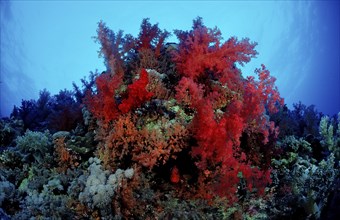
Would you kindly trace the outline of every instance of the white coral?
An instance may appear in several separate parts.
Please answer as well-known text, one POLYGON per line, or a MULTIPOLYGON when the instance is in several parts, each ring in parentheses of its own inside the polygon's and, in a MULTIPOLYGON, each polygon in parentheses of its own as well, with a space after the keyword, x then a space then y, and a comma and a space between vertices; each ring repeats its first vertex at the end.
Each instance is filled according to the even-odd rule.
POLYGON ((120 184, 123 178, 131 179, 134 174, 134 170, 132 168, 125 170, 117 169, 114 174, 110 174, 110 172, 102 169, 101 162, 98 158, 90 158, 89 161, 90 165, 88 170, 90 174, 87 178, 86 185, 83 191, 79 195, 79 200, 84 203, 88 204, 92 208, 96 207, 104 209, 108 207, 114 195, 115 190, 120 184))

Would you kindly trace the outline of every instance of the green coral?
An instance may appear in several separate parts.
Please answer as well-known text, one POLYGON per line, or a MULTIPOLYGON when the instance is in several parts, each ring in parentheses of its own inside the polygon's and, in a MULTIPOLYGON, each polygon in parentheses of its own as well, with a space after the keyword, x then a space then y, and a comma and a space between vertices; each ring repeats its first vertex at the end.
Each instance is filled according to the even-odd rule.
POLYGON ((332 149, 334 146, 334 142, 333 138, 334 134, 334 129, 332 124, 329 124, 330 120, 328 116, 325 116, 321 118, 319 130, 320 130, 320 134, 323 139, 322 142, 322 144, 326 146, 330 149, 332 149))
POLYGON ((234 205, 232 206, 227 208, 223 205, 219 207, 218 211, 221 215, 221 218, 217 218, 220 219, 226 220, 233 219, 256 220, 265 219, 269 219, 268 215, 267 214, 268 204, 264 199, 260 198, 250 198, 246 200, 241 204, 237 203, 232 204, 234 205))
POLYGON ((51 150, 52 150, 51 135, 49 131, 41 132, 36 132, 28 130, 27 130, 23 136, 19 136, 16 140, 17 146, 20 152, 28 156, 31 156, 37 162, 41 162, 49 157, 45 157, 49 155, 51 150))
POLYGON ((310 144, 303 139, 304 138, 297 139, 291 136, 284 139, 279 145, 286 150, 286 153, 281 155, 281 158, 272 160, 272 165, 276 168, 272 173, 272 178, 274 183, 279 186, 286 186, 288 190, 276 198, 279 205, 276 208, 277 211, 282 212, 282 216, 292 216, 299 208, 305 211, 306 216, 312 216, 319 219, 321 211, 327 202, 328 197, 334 186, 334 181, 337 175, 337 172, 335 168, 335 158, 332 152, 328 158, 318 162, 309 156, 308 152, 311 152, 310 144), (281 210, 281 207, 286 207, 286 210, 281 210))
POLYGON ((95 145, 93 142, 93 138, 91 133, 87 133, 84 137, 80 136, 72 136, 71 139, 66 142, 66 145, 71 151, 81 155, 85 155, 89 153, 89 152, 93 152, 95 149, 95 145))
POLYGON ((334 132, 334 127, 329 117, 327 116, 322 117, 320 122, 319 131, 320 135, 322 139, 321 144, 332 152, 334 153, 336 159, 340 161, 340 113, 339 111, 337 120, 338 122, 337 126, 337 130, 338 131, 334 132))
POLYGON ((34 167, 30 167, 26 178, 24 179, 23 179, 18 188, 19 191, 24 192, 29 190, 29 186, 28 188, 29 183, 33 180, 35 174, 34 173, 34 167))
POLYGON ((183 120, 188 123, 193 120, 193 115, 189 115, 185 113, 184 109, 179 105, 175 99, 171 99, 167 101, 166 100, 164 104, 167 109, 175 113, 179 118, 179 120, 183 120))
POLYGON ((301 158, 307 159, 309 154, 312 152, 311 144, 302 138, 297 139, 293 136, 287 136, 277 145, 284 149, 285 149, 286 152, 284 157, 280 158, 280 160, 273 159, 272 161, 272 165, 276 168, 284 167, 287 168, 293 165, 297 162, 298 158, 299 157, 303 157, 301 158))

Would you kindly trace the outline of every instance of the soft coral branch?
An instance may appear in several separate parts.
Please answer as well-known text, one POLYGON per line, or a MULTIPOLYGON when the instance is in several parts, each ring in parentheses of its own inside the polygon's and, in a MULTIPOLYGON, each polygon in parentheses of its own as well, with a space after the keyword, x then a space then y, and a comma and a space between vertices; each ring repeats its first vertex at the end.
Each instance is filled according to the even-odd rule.
POLYGON ((115 98, 115 92, 122 83, 122 78, 118 75, 111 76, 109 73, 104 73, 96 78, 97 93, 90 92, 89 90, 85 98, 85 103, 89 109, 94 115, 95 117, 104 122, 104 124, 108 124, 111 120, 116 119, 119 115, 118 107, 115 98))
POLYGON ((141 26, 141 30, 140 31, 139 36, 137 39, 137 43, 138 51, 141 51, 147 49, 154 49, 155 56, 157 57, 160 55, 160 51, 162 47, 165 40, 170 34, 169 32, 160 30, 158 26, 158 24, 152 25, 150 24, 149 19, 143 19, 141 26))
POLYGON ((144 103, 145 102, 151 99, 153 95, 153 93, 146 90, 146 86, 148 85, 149 80, 147 71, 144 69, 142 69, 138 80, 135 81, 135 82, 128 86, 128 98, 123 100, 121 104, 118 106, 119 110, 123 113, 127 113, 128 112, 132 109, 138 107, 144 103))
POLYGON ((127 98, 123 100, 120 105, 116 100, 116 93, 118 89, 122 84, 123 80, 119 75, 110 76, 108 73, 104 73, 97 77, 96 81, 97 91, 98 92, 94 93, 88 92, 85 98, 85 102, 90 110, 94 115, 97 118, 107 124, 111 121, 117 118, 120 114, 129 112, 132 109, 140 106, 146 101, 150 100, 153 95, 153 93, 146 90, 149 81, 148 79, 148 75, 145 69, 142 69, 139 79, 134 82, 128 86, 128 91, 127 98))
POLYGON ((177 65, 177 68, 180 74, 184 76, 193 78, 195 81, 200 79, 206 77, 206 70, 214 71, 215 77, 222 79, 225 81, 233 75, 238 73, 235 71, 225 71, 228 70, 232 70, 235 62, 242 64, 250 61, 250 59, 258 53, 253 48, 257 45, 254 43, 249 43, 249 39, 245 39, 239 42, 236 38, 232 38, 222 44, 220 41, 222 39, 221 32, 217 28, 211 29, 204 26, 200 17, 194 23, 193 30, 189 32, 177 31, 175 33, 180 41, 178 52, 174 54, 174 59, 177 65))

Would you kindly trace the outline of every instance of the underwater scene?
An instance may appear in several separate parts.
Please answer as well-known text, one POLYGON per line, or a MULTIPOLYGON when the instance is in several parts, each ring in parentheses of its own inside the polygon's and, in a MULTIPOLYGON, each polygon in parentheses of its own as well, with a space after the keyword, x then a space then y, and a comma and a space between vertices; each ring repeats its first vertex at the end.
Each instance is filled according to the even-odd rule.
POLYGON ((62 89, 54 95, 48 88, 41 90, 37 99, 23 99, 19 105, 11 106, 11 114, 0 119, 0 220, 19 219, 237 219, 340 219, 340 113, 328 114, 321 112, 313 105, 306 105, 301 101, 288 106, 277 85, 275 76, 265 64, 258 66, 252 76, 245 75, 242 68, 253 59, 262 55, 257 52, 257 43, 248 38, 231 37, 224 40, 220 28, 207 26, 203 17, 193 19, 191 29, 169 32, 147 18, 142 19, 137 36, 110 28, 103 19, 98 23, 95 40, 100 46, 99 55, 104 62, 104 69, 94 71, 73 84, 73 89, 62 89), (169 41, 170 36, 176 36, 177 42, 169 41))

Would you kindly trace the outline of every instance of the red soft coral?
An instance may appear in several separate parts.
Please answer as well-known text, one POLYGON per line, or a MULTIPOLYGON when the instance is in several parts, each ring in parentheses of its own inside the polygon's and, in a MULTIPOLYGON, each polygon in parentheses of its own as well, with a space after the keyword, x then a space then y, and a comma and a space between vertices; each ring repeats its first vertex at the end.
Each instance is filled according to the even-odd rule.
POLYGON ((145 102, 151 99, 153 95, 153 93, 146 90, 146 86, 148 85, 149 80, 147 71, 144 69, 142 69, 138 80, 128 86, 128 98, 123 100, 121 104, 118 106, 119 110, 123 113, 128 113, 131 109, 136 108, 143 104, 145 102))
POLYGON ((103 125, 107 125, 111 120, 116 119, 119 115, 118 106, 115 99, 115 92, 122 83, 122 78, 118 75, 111 76, 111 75, 107 73, 102 73, 104 74, 99 75, 96 79, 97 92, 95 93, 88 92, 85 98, 85 103, 94 116, 104 123, 103 125))
MULTIPOLYGON (((253 187, 256 187, 259 193, 262 194, 267 184, 271 182, 269 169, 261 170, 250 163, 245 154, 241 152, 239 148, 241 136, 246 124, 243 122, 243 118, 239 115, 235 113, 231 114, 224 114, 221 119, 217 119, 209 101, 202 101, 198 106, 197 113, 195 117, 193 129, 198 146, 192 148, 192 155, 200 157, 196 165, 202 171, 198 187, 206 189, 198 189, 204 192, 208 189, 220 196, 228 198, 231 203, 238 199, 235 193, 240 182, 240 174, 242 174, 242 178, 246 181, 248 190, 252 190, 253 187)), ((210 198, 209 193, 202 195, 206 198, 210 198)))
POLYGON ((183 31, 175 31, 180 44, 172 50, 176 69, 161 71, 150 78, 145 68, 173 68, 173 63, 169 64, 168 50, 160 52, 168 33, 160 31, 157 25, 151 25, 147 18, 143 20, 139 38, 123 37, 120 31, 116 36, 101 23, 98 32, 98 38, 102 45, 101 51, 106 60, 108 71, 96 79, 97 91, 88 94, 87 103, 91 112, 108 127, 102 126, 97 133, 97 139, 101 141, 99 152, 103 157, 104 164, 111 168, 135 166, 152 169, 156 166, 160 168, 166 164, 175 163, 172 182, 178 182, 180 172, 185 180, 185 172, 179 158, 188 157, 190 162, 195 161, 195 176, 198 170, 198 187, 196 194, 201 194, 206 198, 210 198, 215 194, 227 197, 231 202, 237 199, 236 191, 241 179, 245 181, 249 191, 255 186, 260 193, 270 181, 270 165, 262 166, 263 161, 270 161, 271 157, 270 150, 252 145, 243 147, 249 143, 261 144, 272 148, 269 139, 276 130, 274 124, 268 120, 267 112, 275 112, 277 105, 283 102, 274 84, 275 80, 264 66, 256 71, 259 76, 259 81, 252 77, 244 79, 235 64, 243 65, 256 55, 255 44, 246 39, 239 41, 234 37, 222 43, 221 33, 217 28, 211 29, 204 26, 200 17, 194 21, 193 29, 187 32, 183 31), (154 97, 158 99, 154 108, 141 108, 143 104, 154 97), (139 78, 127 86, 126 94, 121 92, 140 69, 139 78), (179 109, 178 114, 173 114, 173 109, 179 109), (153 79, 158 79, 158 83, 154 82, 148 83, 153 79), (242 141, 242 137, 247 137, 248 142, 242 141), (135 108, 140 108, 137 115, 135 108), (189 148, 183 153, 183 148, 189 148), (174 87, 176 91, 169 91, 174 87))
POLYGON ((160 51, 164 43, 164 40, 170 35, 169 32, 160 30, 157 24, 153 25, 152 26, 148 19, 143 19, 141 26, 141 30, 140 31, 139 36, 137 39, 136 38, 138 51, 141 51, 147 49, 154 49, 155 56, 157 57, 160 55, 160 51))
POLYGON ((202 99, 204 94, 203 86, 196 83, 190 78, 186 77, 182 77, 182 79, 181 79, 176 87, 176 98, 178 102, 189 106, 190 107, 197 107, 197 106, 202 99))
POLYGON ((275 130, 273 123, 270 123, 264 115, 267 108, 270 113, 276 113, 279 105, 283 105, 283 100, 280 95, 275 85, 275 78, 271 76, 269 72, 263 64, 262 68, 256 70, 259 76, 259 81, 255 81, 254 77, 248 77, 244 84, 243 107, 241 113, 242 117, 244 118, 248 125, 248 130, 254 132, 259 132, 264 134, 264 142, 266 143, 268 140, 268 136, 270 132, 275 130))
POLYGON ((206 77, 206 71, 209 71, 213 72, 213 77, 221 79, 224 83, 228 81, 231 83, 236 80, 239 80, 239 73, 233 66, 235 62, 237 62, 242 65, 247 62, 258 53, 253 48, 257 45, 254 43, 249 43, 248 38, 238 42, 236 38, 231 38, 223 44, 219 41, 222 39, 220 30, 216 28, 210 29, 204 26, 201 18, 194 21, 193 30, 189 32, 177 31, 175 32, 180 41, 178 52, 174 54, 174 59, 177 65, 177 69, 181 75, 192 78, 196 81, 206 77))
POLYGON ((221 44, 221 32, 217 29, 210 29, 204 26, 200 18, 193 22, 193 30, 189 32, 177 31, 176 34, 180 41, 178 50, 174 56, 177 68, 182 77, 176 87, 176 98, 179 103, 194 109, 194 117, 192 121, 192 132, 197 144, 192 150, 192 155, 198 158, 196 164, 202 173, 199 177, 199 185, 203 188, 207 188, 221 196, 227 196, 231 202, 237 198, 235 192, 240 180, 239 173, 244 174, 242 178, 247 182, 250 190, 255 185, 261 192, 270 180, 268 165, 263 171, 252 165, 252 159, 260 158, 262 154, 269 157, 271 154, 254 150, 252 156, 248 158, 240 147, 242 133, 259 134, 263 138, 263 142, 267 144, 269 134, 275 131, 274 125, 268 119, 265 111, 275 112, 277 105, 283 102, 274 84, 275 80, 264 67, 256 71, 260 77, 258 82, 252 76, 245 80, 241 75, 240 70, 234 65, 238 63, 242 65, 256 55, 254 48, 256 44, 249 43, 248 39, 238 41, 233 37, 221 44))
POLYGON ((98 35, 96 39, 100 42, 101 46, 100 51, 100 55, 104 57, 106 66, 107 68, 107 72, 110 72, 111 74, 122 75, 124 74, 125 68, 124 60, 128 53, 134 45, 133 41, 130 36, 123 36, 123 31, 119 31, 118 33, 115 33, 106 26, 104 22, 100 21, 98 25, 97 33, 98 35))

